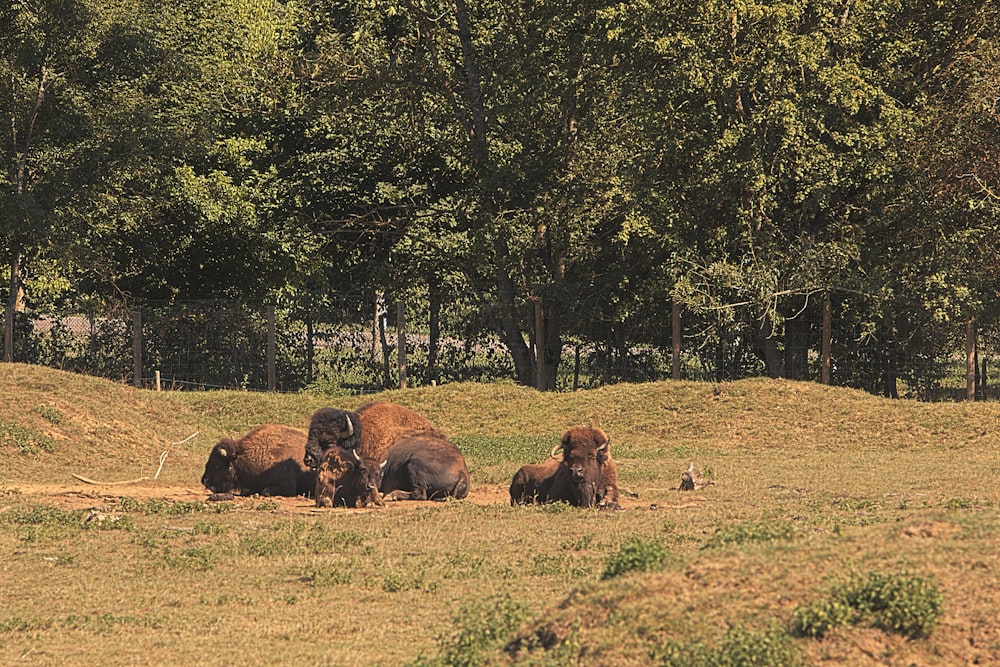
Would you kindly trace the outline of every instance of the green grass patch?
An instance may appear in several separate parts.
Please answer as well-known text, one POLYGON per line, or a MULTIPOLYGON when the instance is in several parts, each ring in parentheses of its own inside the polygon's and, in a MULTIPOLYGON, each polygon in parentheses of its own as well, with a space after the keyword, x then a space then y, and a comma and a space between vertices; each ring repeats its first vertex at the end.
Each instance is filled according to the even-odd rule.
POLYGON ((658 542, 654 541, 633 540, 621 546, 618 552, 609 558, 602 575, 602 579, 609 579, 633 572, 653 572, 662 570, 666 567, 669 551, 658 542))
POLYGON ((792 627, 795 633, 802 636, 821 637, 835 627, 846 625, 867 625, 912 638, 926 637, 931 633, 943 611, 943 596, 937 584, 930 578, 906 574, 871 573, 863 578, 855 577, 849 583, 837 586, 827 598, 798 607, 793 614, 792 627))
POLYGON ((0 446, 13 447, 19 452, 32 455, 55 452, 57 448, 56 442, 51 438, 15 422, 3 421, 0 425, 0 446))
POLYGON ((786 522, 764 521, 762 522, 747 522, 718 527, 703 545, 701 549, 714 549, 732 545, 740 545, 792 539, 796 533, 796 528, 792 523, 786 522))

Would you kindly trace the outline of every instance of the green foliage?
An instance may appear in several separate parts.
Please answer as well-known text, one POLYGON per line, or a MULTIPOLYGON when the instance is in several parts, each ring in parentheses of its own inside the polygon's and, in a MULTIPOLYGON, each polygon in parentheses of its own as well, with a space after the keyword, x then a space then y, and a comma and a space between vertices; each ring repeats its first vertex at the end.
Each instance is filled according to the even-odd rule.
POLYGON ((618 552, 609 558, 602 574, 602 579, 609 579, 633 572, 653 572, 663 570, 666 566, 669 553, 666 548, 656 541, 633 540, 622 545, 618 552))
POLYGON ((709 647, 701 643, 687 644, 672 642, 652 652, 655 664, 665 667, 798 667, 804 664, 791 639, 783 629, 774 627, 762 632, 751 631, 738 624, 729 628, 717 647, 709 647))
POLYGON ((754 522, 723 526, 718 527, 701 548, 706 549, 720 548, 729 545, 739 545, 780 540, 791 540, 795 535, 795 527, 792 523, 768 521, 769 522, 754 522))
POLYGON ((906 574, 871 573, 864 578, 856 577, 850 582, 836 587, 827 599, 800 606, 793 614, 792 628, 798 635, 818 637, 836 627, 848 624, 865 624, 912 638, 925 637, 929 635, 943 612, 943 596, 935 582, 928 578, 906 574))
POLYGON ((53 439, 15 422, 0 422, 0 446, 13 447, 25 454, 31 454, 50 453, 56 451, 57 445, 53 439))
POLYGON ((476 667, 482 664, 488 656, 500 646, 517 627, 527 619, 528 615, 527 609, 522 605, 513 601, 508 595, 483 600, 464 606, 455 618, 456 628, 454 632, 439 638, 440 654, 434 658, 420 658, 409 664, 409 667, 476 667))

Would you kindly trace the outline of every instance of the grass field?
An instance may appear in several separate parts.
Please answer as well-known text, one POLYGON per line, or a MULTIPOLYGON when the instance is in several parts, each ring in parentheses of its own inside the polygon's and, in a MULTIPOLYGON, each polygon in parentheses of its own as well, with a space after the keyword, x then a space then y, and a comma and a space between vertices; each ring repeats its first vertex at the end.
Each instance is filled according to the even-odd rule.
POLYGON ((894 402, 854 391, 786 381, 751 380, 722 385, 664 382, 549 395, 511 386, 461 384, 379 394, 425 414, 463 449, 475 487, 467 501, 440 503, 394 503, 380 510, 316 510, 307 499, 238 498, 232 503, 209 503, 199 480, 209 449, 222 436, 237 436, 266 421, 306 427, 311 412, 326 405, 353 409, 370 399, 229 392, 151 392, 43 368, 4 363, 0 370, 0 659, 2 665, 943 665, 1000 664, 999 490, 1000 404, 894 402), (624 492, 622 512, 508 505, 506 486, 520 463, 542 460, 567 427, 597 425, 610 434, 624 492), (681 473, 693 462, 715 484, 694 492, 677 491, 681 473))

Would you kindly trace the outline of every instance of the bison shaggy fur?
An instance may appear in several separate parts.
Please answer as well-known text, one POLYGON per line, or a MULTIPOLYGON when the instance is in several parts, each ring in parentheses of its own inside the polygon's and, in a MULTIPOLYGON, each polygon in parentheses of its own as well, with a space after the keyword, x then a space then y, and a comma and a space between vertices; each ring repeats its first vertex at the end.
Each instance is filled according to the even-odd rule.
POLYGON ((325 452, 323 460, 316 472, 315 497, 317 507, 362 507, 382 505, 379 489, 382 476, 382 469, 378 461, 369 457, 357 455, 355 450, 344 450, 338 447, 325 452))
POLYGON ((553 449, 552 458, 542 463, 522 466, 514 475, 509 489, 511 505, 554 502, 566 502, 578 507, 596 506, 611 509, 619 509, 619 492, 617 484, 617 467, 610 453, 610 440, 603 430, 590 427, 574 427, 565 432, 559 445, 553 449))
POLYGON ((215 494, 228 493, 238 490, 247 495, 256 494, 282 496, 291 496, 311 492, 313 487, 313 475, 304 462, 307 433, 301 429, 275 424, 266 424, 256 428, 237 440, 226 438, 221 439, 210 452, 201 481, 203 485, 215 494))
POLYGON ((443 499, 449 497, 460 499, 467 497, 470 487, 469 474, 465 460, 457 446, 446 438, 431 434, 425 433, 403 437, 390 446, 386 454, 380 490, 386 499, 403 500, 414 500, 443 499))
POLYGON ((380 401, 365 404, 355 412, 332 408, 322 408, 313 414, 310 424, 306 460, 313 467, 318 466, 325 451, 335 445, 347 450, 355 449, 360 454, 380 461, 384 460, 389 447, 403 436, 424 433, 444 437, 426 418, 414 411, 396 404, 380 401))

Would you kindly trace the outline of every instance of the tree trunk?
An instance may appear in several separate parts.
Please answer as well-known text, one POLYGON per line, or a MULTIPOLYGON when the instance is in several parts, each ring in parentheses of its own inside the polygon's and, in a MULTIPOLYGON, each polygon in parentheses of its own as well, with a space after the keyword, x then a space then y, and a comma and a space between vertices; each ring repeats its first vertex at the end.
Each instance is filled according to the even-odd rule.
POLYGON ((758 331, 760 338, 760 343, 766 371, 769 378, 779 378, 784 376, 784 361, 778 349, 772 322, 771 317, 766 314, 759 319, 758 331))
POLYGON ((401 300, 397 304, 397 357, 399 388, 405 390, 408 386, 408 378, 406 328, 405 311, 405 301, 401 300))
POLYGON ((497 289, 500 321, 500 334, 512 357, 517 381, 523 385, 529 386, 533 385, 531 352, 520 330, 517 310, 515 284, 510 272, 511 261, 506 227, 498 220, 497 188, 493 164, 489 156, 486 121, 477 57, 465 0, 455 0, 453 5, 455 12, 459 40, 462 48, 464 71, 466 78, 466 92, 470 113, 470 144, 480 189, 482 225, 494 227, 494 266, 497 289))
POLYGON ((831 360, 832 338, 832 305, 829 292, 827 292, 824 299, 823 306, 822 338, 821 345, 821 383, 825 385, 831 385, 831 360))
POLYGON ((5 306, 4 355, 4 362, 14 362, 14 342, 16 314, 19 310, 19 306, 23 311, 23 303, 21 273, 22 261, 20 249, 16 239, 12 239, 10 253, 10 276, 8 297, 5 306))
POLYGON ((804 380, 809 378, 808 363, 808 356, 810 333, 810 323, 805 310, 805 297, 798 297, 793 300, 792 308, 795 310, 789 314, 785 321, 784 377, 795 380, 804 380))
POLYGON ((671 376, 673 380, 681 380, 681 362, 680 358, 681 344, 681 310, 680 303, 675 300, 672 302, 671 331, 672 349, 671 372, 671 376))
POLYGON ((966 394, 966 400, 971 401, 975 401, 976 397, 976 362, 975 358, 976 346, 976 335, 975 318, 970 318, 966 324, 966 379, 967 383, 966 394))
POLYGON ((431 278, 429 286, 429 338, 428 347, 427 380, 435 385, 439 379, 437 365, 440 334, 440 324, 441 302, 440 286, 436 279, 431 278))

